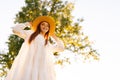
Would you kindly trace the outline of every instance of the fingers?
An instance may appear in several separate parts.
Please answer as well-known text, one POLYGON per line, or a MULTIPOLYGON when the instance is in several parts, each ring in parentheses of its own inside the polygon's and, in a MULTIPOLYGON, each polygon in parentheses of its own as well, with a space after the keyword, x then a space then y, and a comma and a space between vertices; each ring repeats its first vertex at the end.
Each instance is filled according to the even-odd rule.
POLYGON ((27 27, 31 27, 32 26, 32 22, 27 22, 25 24, 27 27))

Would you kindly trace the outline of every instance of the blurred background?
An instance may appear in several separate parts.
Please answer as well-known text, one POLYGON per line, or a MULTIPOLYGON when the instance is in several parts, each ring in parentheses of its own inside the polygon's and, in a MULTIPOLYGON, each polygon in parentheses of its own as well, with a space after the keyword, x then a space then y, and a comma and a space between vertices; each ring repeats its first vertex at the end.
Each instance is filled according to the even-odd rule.
MULTIPOLYGON (((51 0, 51 4, 50 2, 48 7, 47 5, 48 12, 49 10, 49 6, 51 6, 52 2, 62 1, 62 3, 58 3, 58 5, 65 5, 57 8, 56 8, 60 13, 55 15, 54 17, 54 12, 49 13, 45 12, 45 11, 47 11, 42 9, 46 9, 44 5, 44 8, 40 8, 44 11, 38 15, 46 15, 51 14, 57 21, 56 25, 57 23, 56 33, 64 42, 65 43, 66 49, 66 51, 60 55, 57 52, 55 55, 59 55, 59 57, 57 56, 57 61, 55 61, 59 64, 63 64, 61 63, 64 62, 63 66, 56 65, 57 76, 57 80, 67 80, 65 79, 74 80, 81 80, 79 79, 86 80, 105 80, 103 79, 110 80, 120 80, 120 75, 119 77, 120 71, 120 57, 119 59, 120 54, 119 43, 120 45, 120 40, 119 36, 120 32, 120 9, 119 11, 120 4, 119 6, 120 1, 118 0, 99 0, 101 1, 92 0, 51 0), (66 31, 63 30, 61 34, 59 34, 59 30, 62 26, 60 25, 64 25, 67 27, 63 27, 66 31), (71 40, 69 43, 65 42, 70 36, 71 40), (64 11, 59 11, 60 7, 64 11), (86 57, 86 53, 91 55, 86 57), (66 64, 64 63, 69 63, 70 60, 71 64, 66 64), (60 20, 61 18, 63 22, 58 21, 60 20), (73 30, 73 32, 69 32, 70 31, 68 30, 73 30), (90 59, 87 59, 87 63, 85 60, 90 57, 90 59), (61 16, 57 16, 61 14, 63 14, 61 16), (71 35, 68 35, 66 34, 70 33, 71 35), (75 39, 79 40, 75 42, 75 39), (64 3, 67 1, 69 3, 64 3), (70 26, 72 27, 68 27, 68 25, 70 26), (70 23, 68 24, 65 23, 70 23), (76 28, 76 33, 75 31, 76 28), (71 36, 76 36, 72 37, 71 36), (70 45, 67 44, 72 44, 70 45), (86 44, 85 46, 83 45, 86 44), (85 48, 85 53, 84 51, 85 48), (82 52, 83 49, 83 54, 82 52), (94 52, 92 53, 89 52, 94 52)), ((23 11, 28 9, 28 15, 29 13, 29 9, 33 9, 34 10, 33 8, 29 8, 29 5, 31 5, 29 1, 33 1, 31 0, 18 0, 20 1, 12 0, 13 1, 7 0, 5 0, 0 3, 0 11, 1 9, 0 18, 0 23, 1 21, 0 28, 0 54, 4 53, 9 56, 10 49, 8 46, 7 42, 11 41, 7 39, 9 39, 12 32, 11 27, 15 25, 15 23, 19 23, 31 20, 35 19, 34 18, 29 16, 30 17, 23 17, 24 15, 22 17, 24 19, 21 19, 21 13, 18 12, 25 12, 25 15, 27 15, 27 11, 23 11), (26 6, 26 8, 22 8, 26 6)), ((0 58, 2 62, 3 58, 4 57, 0 57, 0 58)), ((45 1, 41 0, 41 3, 45 1)), ((48 2, 50 1, 48 0, 44 0, 48 2)), ((1 65, 5 63, 1 62, 1 65)), ((32 12, 29 14, 33 15, 32 12)), ((5 73, 0 76, 7 74, 5 73)), ((7 69, 5 66, 5 70, 7 69)), ((37 17, 37 14, 36 16, 33 17, 37 17)), ((3 68, 2 66, 0 67, 3 68)), ((1 79, 2 80, 3 76, 1 79)))

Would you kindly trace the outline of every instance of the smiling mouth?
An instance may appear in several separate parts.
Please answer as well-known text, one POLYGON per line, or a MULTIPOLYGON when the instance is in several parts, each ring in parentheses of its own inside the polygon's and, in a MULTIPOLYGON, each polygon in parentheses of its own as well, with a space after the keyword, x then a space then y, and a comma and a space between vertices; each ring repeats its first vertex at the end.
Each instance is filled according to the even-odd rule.
POLYGON ((48 30, 45 28, 43 28, 43 30, 48 30))

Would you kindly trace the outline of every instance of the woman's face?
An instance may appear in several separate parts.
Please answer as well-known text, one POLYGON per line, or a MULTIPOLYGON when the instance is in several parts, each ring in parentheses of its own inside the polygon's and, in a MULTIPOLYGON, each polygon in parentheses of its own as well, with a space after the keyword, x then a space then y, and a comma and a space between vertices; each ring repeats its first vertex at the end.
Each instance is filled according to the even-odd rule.
POLYGON ((49 24, 46 22, 42 22, 40 26, 41 32, 44 33, 48 32, 49 30, 49 24))

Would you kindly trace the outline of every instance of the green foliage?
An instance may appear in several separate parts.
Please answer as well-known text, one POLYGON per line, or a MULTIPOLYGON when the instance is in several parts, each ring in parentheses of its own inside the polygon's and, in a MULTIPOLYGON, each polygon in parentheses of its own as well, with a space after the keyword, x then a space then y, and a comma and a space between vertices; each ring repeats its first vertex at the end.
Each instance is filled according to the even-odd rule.
POLYGON ((1 53, 0 54, 0 63, 2 66, 0 69, 0 75, 1 77, 5 75, 6 75, 7 71, 7 70, 11 68, 11 63, 12 65, 13 61, 17 55, 22 44, 24 40, 15 35, 11 35, 9 38, 8 43, 7 41, 9 53, 8 51, 7 54, 5 52, 1 53), (17 45, 17 46, 16 47, 16 45, 17 45))
POLYGON ((10 64, 12 63, 9 64, 8 59, 8 55, 4 54, 5 53, 0 53, 0 65, 1 63, 0 70, 0 77, 4 76, 7 72, 6 73, 7 70, 5 69, 8 69, 7 64, 12 65, 10 64), (6 64, 6 62, 7 62, 7 63, 6 64))
MULTIPOLYGON (((84 35, 84 33, 82 31, 82 27, 79 23, 83 21, 83 19, 78 19, 78 22, 74 22, 73 19, 74 18, 71 14, 73 9, 74 9, 74 4, 72 3, 66 2, 68 1, 64 2, 61 0, 25 0, 26 6, 22 7, 22 10, 16 14, 15 23, 20 23, 29 22, 33 21, 36 17, 44 15, 48 15, 54 17, 54 18, 56 22, 56 27, 55 32, 58 37, 62 39, 65 45, 66 50, 69 50, 76 54, 79 54, 84 56, 84 59, 88 59, 92 57, 94 60, 98 60, 99 59, 99 55, 96 50, 93 49, 92 46, 91 42, 89 41, 88 36, 84 35)), ((3 68, 4 72, 6 68, 10 69, 12 63, 14 59, 18 53, 19 50, 24 40, 20 38, 19 37, 14 35, 10 35, 8 42, 7 42, 9 50, 7 54, 0 56, 0 63, 5 65, 7 67, 5 68, 3 68)), ((68 62, 69 64, 69 58, 65 58, 67 59, 59 59, 55 62, 62 65, 64 62, 68 62)), ((61 54, 57 53, 54 53, 54 55, 58 57, 61 54)))

